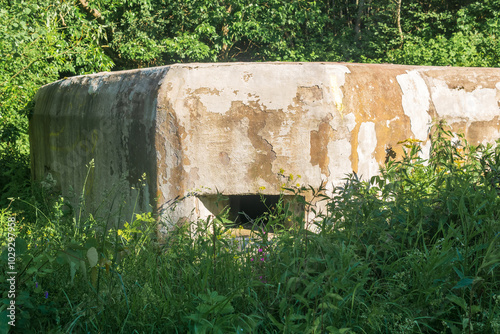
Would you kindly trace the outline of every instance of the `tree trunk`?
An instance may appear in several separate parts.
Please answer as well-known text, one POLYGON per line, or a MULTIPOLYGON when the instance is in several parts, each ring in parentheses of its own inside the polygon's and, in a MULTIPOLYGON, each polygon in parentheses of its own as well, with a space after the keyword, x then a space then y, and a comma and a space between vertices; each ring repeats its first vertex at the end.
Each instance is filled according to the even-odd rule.
POLYGON ((361 37, 361 18, 363 14, 364 4, 365 4, 365 0, 359 0, 358 7, 358 11, 355 24, 355 35, 356 40, 359 40, 361 37))
POLYGON ((100 12, 96 9, 94 9, 90 8, 89 3, 85 0, 79 0, 79 1, 82 6, 84 10, 96 19, 97 19, 100 24, 104 24, 104 21, 100 12))
POLYGON ((401 40, 402 43, 404 38, 401 26, 401 10, 402 0, 396 0, 397 6, 397 24, 398 30, 401 40))

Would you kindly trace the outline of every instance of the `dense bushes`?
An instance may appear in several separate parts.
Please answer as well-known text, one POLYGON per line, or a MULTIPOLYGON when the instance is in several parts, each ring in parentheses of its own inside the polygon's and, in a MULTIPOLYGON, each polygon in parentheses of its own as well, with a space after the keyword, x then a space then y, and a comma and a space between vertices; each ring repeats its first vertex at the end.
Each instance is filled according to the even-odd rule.
MULTIPOLYGON (((79 222, 65 213, 65 199, 55 197, 48 212, 37 211, 31 220, 17 219, 18 236, 16 242, 17 322, 13 331, 54 332, 134 332, 287 333, 500 333, 500 146, 474 147, 438 126, 435 130, 431 158, 425 162, 418 157, 419 143, 411 140, 404 142, 406 154, 402 161, 389 161, 380 175, 365 183, 353 175, 329 197, 320 189, 315 192, 315 199, 326 202, 326 212, 317 212, 318 220, 307 221, 283 208, 273 208, 263 218, 268 223, 264 227, 256 221, 253 241, 245 247, 229 232, 224 216, 181 226, 160 242, 155 239, 155 220, 145 213, 121 229, 106 230, 112 220, 91 216, 79 222), (289 219, 296 223, 292 229, 279 229, 289 219), (308 224, 316 225, 317 233, 310 233, 303 227, 308 224), (268 237, 270 229, 276 232, 273 238, 268 237)), ((5 330, 7 294, 3 293, 2 325, 5 330)), ((7 291, 6 270, 2 270, 2 291, 7 291)), ((290 188, 299 195, 306 188, 290 188)), ((5 212, 0 216, 3 222, 9 218, 5 212)), ((6 259, 6 249, 1 256, 6 259)), ((303 203, 307 207, 315 203, 303 203)))

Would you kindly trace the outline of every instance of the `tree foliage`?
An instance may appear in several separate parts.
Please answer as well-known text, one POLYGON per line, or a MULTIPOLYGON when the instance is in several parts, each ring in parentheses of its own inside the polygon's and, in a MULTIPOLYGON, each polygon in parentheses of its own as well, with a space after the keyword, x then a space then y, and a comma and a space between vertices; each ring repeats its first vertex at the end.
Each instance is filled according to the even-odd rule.
POLYGON ((39 87, 67 75, 82 74, 111 69, 114 63, 105 55, 99 41, 102 35, 103 27, 97 22, 88 19, 87 15, 71 2, 37 1, 1 1, 0 3, 0 22, 5 23, 0 25, 0 195, 0 202, 10 196, 17 195, 26 191, 29 178, 29 151, 27 131, 27 121, 33 96, 39 87))
POLYGON ((127 69, 183 62, 277 61, 332 61, 383 62, 407 64, 498 67, 500 60, 500 46, 498 33, 500 13, 500 0, 324 0, 320 1, 298 0, 111 0, 0 0, 0 158, 0 201, 24 189, 23 183, 27 180, 28 162, 27 118, 34 93, 40 86, 64 77, 114 69, 127 69))

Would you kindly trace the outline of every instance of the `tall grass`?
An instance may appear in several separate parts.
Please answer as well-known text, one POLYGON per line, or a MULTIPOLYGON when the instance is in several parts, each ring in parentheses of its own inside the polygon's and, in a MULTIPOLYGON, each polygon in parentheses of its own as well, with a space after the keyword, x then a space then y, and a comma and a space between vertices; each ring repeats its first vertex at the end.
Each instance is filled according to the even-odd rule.
MULTIPOLYGON (((432 153, 428 162, 419 158, 419 143, 413 140, 403 142, 406 154, 400 161, 389 161, 379 175, 366 182, 352 175, 331 195, 321 189, 315 190, 315 198, 325 201, 327 212, 317 213, 314 221, 295 215, 284 206, 275 208, 256 221, 253 238, 244 245, 229 231, 225 214, 177 227, 160 244, 154 233, 156 222, 149 214, 138 215, 121 228, 114 227, 104 218, 89 217, 75 225, 72 214, 65 214, 65 201, 57 197, 43 214, 37 209, 30 219, 19 222, 17 269, 17 322, 10 332, 176 333, 500 333, 500 146, 471 146, 461 137, 448 132, 441 124, 434 128, 432 153), (289 225, 290 220, 295 222, 290 229, 276 228, 289 225), (316 234, 307 230, 313 224, 316 234)), ((288 189, 300 196, 306 188, 288 189)), ((2 321, 8 300, 4 293, 2 321)), ((3 225, 7 218, 5 211, 1 217, 3 225)), ((2 292, 6 277, 1 276, 2 292)), ((301 203, 307 208, 313 203, 301 203)))

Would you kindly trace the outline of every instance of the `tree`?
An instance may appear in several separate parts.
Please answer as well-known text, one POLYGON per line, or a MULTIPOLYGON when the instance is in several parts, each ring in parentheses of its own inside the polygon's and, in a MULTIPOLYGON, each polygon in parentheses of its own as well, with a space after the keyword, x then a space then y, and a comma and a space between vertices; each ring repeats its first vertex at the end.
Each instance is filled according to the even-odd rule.
POLYGON ((61 75, 82 74, 111 69, 113 63, 103 52, 95 37, 100 35, 101 27, 85 17, 78 8, 69 3, 62 2, 56 5, 53 1, 12 1, 0 0, 0 21, 7 23, 0 26, 0 102, 0 203, 5 204, 7 197, 16 196, 26 190, 29 179, 29 154, 27 117, 30 111, 32 98, 40 86, 59 79, 61 75))

